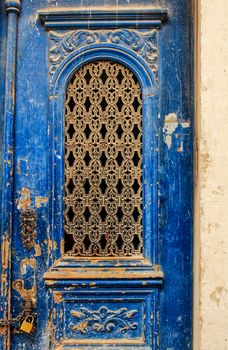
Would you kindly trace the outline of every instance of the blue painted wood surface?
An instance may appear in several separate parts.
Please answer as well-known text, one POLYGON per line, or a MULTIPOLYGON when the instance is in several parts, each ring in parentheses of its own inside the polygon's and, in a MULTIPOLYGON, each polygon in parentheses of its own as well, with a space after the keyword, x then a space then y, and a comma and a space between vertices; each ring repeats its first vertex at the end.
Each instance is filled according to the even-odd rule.
MULTIPOLYGON (((61 278, 55 278, 54 272, 61 270, 65 276, 63 261, 56 261, 57 267, 53 268, 54 261, 59 259, 61 253, 62 199, 63 164, 59 158, 63 156, 63 148, 61 144, 63 132, 63 117, 64 91, 67 79, 76 67, 91 59, 88 48, 78 48, 77 56, 73 51, 58 67, 51 79, 49 74, 50 62, 48 57, 49 43, 49 35, 38 16, 38 12, 48 7, 95 6, 93 0, 85 1, 62 0, 61 2, 42 0, 30 2, 23 2, 19 19, 17 53, 16 98, 16 108, 14 120, 14 159, 13 226, 12 267, 11 272, 13 281, 20 279, 24 282, 24 290, 12 289, 12 317, 20 312, 25 290, 29 291, 32 296, 36 288, 38 323, 38 328, 35 335, 11 334, 11 349, 43 349, 54 348, 54 338, 59 343, 64 332, 67 339, 88 339, 88 334, 73 328, 86 318, 80 308, 84 307, 93 313, 117 312, 124 307, 133 314, 131 322, 137 323, 136 329, 131 329, 124 334, 117 322, 113 332, 117 349, 137 349, 186 350, 192 348, 192 238, 193 168, 193 70, 192 7, 190 0, 160 1, 140 1, 140 7, 144 5, 156 6, 168 11, 168 20, 158 31, 158 68, 157 83, 147 61, 124 42, 123 51, 116 55, 115 45, 91 46, 95 58, 110 56, 129 66, 137 75, 144 89, 144 132, 148 133, 147 138, 153 145, 144 144, 144 157, 148 163, 144 162, 144 176, 151 178, 152 190, 147 190, 147 184, 144 188, 144 199, 152 202, 146 215, 154 217, 152 229, 146 224, 148 265, 143 267, 137 261, 132 261, 131 269, 125 262, 119 262, 131 272, 141 271, 141 278, 128 279, 117 276, 110 280, 100 276, 61 278), (35 208, 38 217, 36 246, 29 251, 24 248, 20 234, 20 212, 27 207, 35 208), (164 272, 164 277, 145 277, 144 273, 158 271, 164 272), (121 339, 136 339, 135 345, 124 343, 121 339), (49 271, 53 273, 44 282, 43 275, 49 271), (140 340, 144 323, 145 327, 144 341, 140 340), (76 305, 79 315, 72 315, 76 305), (156 90, 145 90, 151 86, 156 90), (151 123, 147 130, 145 123, 151 123), (57 153, 53 152, 53 144, 57 153)), ((10 207, 3 201, 4 209, 1 215, 1 241, 6 226, 9 230, 9 217, 10 207)), ((2 21, 1 44, 6 57, 5 47, 7 19, 4 12, 0 16, 2 21)), ((121 0, 117 4, 128 6, 137 5, 139 2, 121 0)), ((116 6, 116 1, 104 0, 98 4, 116 6)), ((104 323, 101 329, 102 339, 107 339, 107 334, 104 323)), ((1 77, 0 91, 4 92, 5 84, 1 77)), ((4 201, 10 202, 3 186, 4 201)), ((66 349, 73 349, 76 345, 65 345, 66 349)), ((98 348, 109 349, 111 345, 103 345, 98 348)), ((86 349, 98 349, 87 345, 86 349)), ((93 331, 89 333, 90 338, 94 337, 93 331)), ((4 99, 6 105, 9 94, 4 99)), ((102 268, 102 264, 98 262, 98 267, 102 268)), ((113 265, 109 261, 109 269, 113 265)), ((2 183, 7 183, 4 177, 2 183)))

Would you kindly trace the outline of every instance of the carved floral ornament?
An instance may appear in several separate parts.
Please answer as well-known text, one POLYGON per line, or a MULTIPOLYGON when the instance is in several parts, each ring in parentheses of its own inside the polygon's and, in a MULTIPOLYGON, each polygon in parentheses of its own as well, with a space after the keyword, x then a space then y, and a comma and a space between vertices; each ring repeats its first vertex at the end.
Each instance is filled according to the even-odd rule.
POLYGON ((157 59, 157 30, 152 30, 148 32, 143 32, 135 30, 121 29, 115 30, 99 30, 95 31, 91 30, 75 30, 62 33, 58 33, 53 31, 50 32, 51 47, 50 48, 50 75, 52 76, 63 61, 71 54, 79 48, 90 45, 97 44, 114 44, 127 47, 129 49, 135 52, 146 61, 157 79, 157 72, 158 68, 157 59))
POLYGON ((71 324, 70 328, 83 334, 87 334, 89 332, 94 331, 97 333, 106 333, 119 332, 124 334, 131 330, 136 330, 138 327, 138 323, 133 321, 132 321, 135 317, 138 312, 137 310, 129 310, 126 308, 121 308, 117 310, 109 310, 106 306, 102 306, 97 310, 90 310, 87 308, 81 306, 80 311, 76 310, 71 310, 71 315, 78 321, 75 325, 71 324))

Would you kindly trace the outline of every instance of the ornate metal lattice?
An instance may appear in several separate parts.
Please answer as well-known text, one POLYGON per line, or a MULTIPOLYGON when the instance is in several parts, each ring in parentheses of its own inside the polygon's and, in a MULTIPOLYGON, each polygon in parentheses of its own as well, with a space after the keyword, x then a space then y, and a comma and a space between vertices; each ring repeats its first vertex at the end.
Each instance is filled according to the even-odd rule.
POLYGON ((77 70, 68 84, 65 105, 65 216, 64 226, 65 234, 65 252, 69 255, 84 257, 105 257, 138 256, 142 254, 142 97, 140 85, 135 75, 126 67, 114 61, 103 60, 89 63, 77 70))

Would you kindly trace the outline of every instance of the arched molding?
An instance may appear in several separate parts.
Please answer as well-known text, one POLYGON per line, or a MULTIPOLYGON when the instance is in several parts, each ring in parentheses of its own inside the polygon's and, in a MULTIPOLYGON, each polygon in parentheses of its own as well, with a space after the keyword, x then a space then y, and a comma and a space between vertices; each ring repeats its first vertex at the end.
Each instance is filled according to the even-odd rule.
MULTIPOLYGON (((50 230, 51 240, 57 244, 53 251, 53 260, 50 267, 58 260, 58 268, 65 266, 79 268, 82 263, 82 259, 78 260, 68 258, 61 249, 64 241, 63 217, 64 209, 64 131, 65 105, 65 93, 69 79, 70 79, 75 71, 88 62, 105 59, 116 61, 128 67, 137 77, 142 88, 143 102, 142 108, 143 128, 143 180, 143 246, 144 258, 141 260, 134 259, 122 260, 121 265, 131 269, 131 264, 135 264, 136 269, 146 265, 148 269, 153 270, 153 266, 157 264, 158 260, 158 207, 153 203, 158 203, 157 173, 158 165, 158 106, 157 83, 155 78, 147 62, 133 51, 128 48, 113 44, 109 45, 103 44, 94 44, 74 51, 62 60, 52 77, 50 85, 50 155, 51 165, 50 180, 51 206, 50 217, 51 226, 50 230)), ((93 261, 84 260, 84 266, 93 267, 93 261)), ((105 261, 105 266, 114 266, 114 261, 105 261)))
POLYGON ((133 71, 139 80, 141 85, 146 89, 148 94, 157 94, 157 77, 158 73, 157 66, 157 53, 154 53, 154 59, 150 58, 150 63, 144 59, 144 56, 148 56, 148 52, 143 52, 142 56, 134 50, 123 45, 99 43, 81 47, 77 50, 71 52, 66 55, 65 54, 59 55, 61 54, 56 55, 56 60, 51 54, 53 47, 50 50, 50 94, 53 95, 58 94, 65 90, 66 85, 69 78, 73 73, 76 70, 82 65, 94 60, 109 58, 108 59, 114 60, 126 66, 133 71))

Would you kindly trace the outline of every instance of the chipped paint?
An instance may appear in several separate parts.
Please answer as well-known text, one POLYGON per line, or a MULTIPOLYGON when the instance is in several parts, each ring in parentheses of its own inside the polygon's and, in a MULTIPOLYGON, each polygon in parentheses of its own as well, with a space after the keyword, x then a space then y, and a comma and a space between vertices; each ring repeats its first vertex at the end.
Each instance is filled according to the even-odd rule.
POLYGON ((61 255, 63 256, 65 252, 65 241, 63 238, 61 241, 61 248, 60 246, 61 255))
POLYGON ((53 295, 55 301, 58 305, 62 300, 62 293, 58 292, 54 292, 53 295))
POLYGON ((34 302, 34 306, 36 302, 36 288, 35 284, 32 288, 28 289, 25 289, 24 285, 24 281, 22 279, 18 279, 14 281, 13 280, 12 287, 13 289, 19 292, 19 293, 23 300, 31 300, 34 302))
POLYGON ((30 190, 27 188, 22 188, 21 192, 20 193, 20 198, 18 199, 17 208, 20 210, 24 210, 31 206, 30 190))
MULTIPOLYGON (((154 279, 158 278, 159 279, 164 277, 163 271, 138 271, 140 272, 134 271, 130 271, 124 268, 116 268, 112 267, 112 269, 108 268, 90 268, 86 269, 80 268, 81 269, 73 268, 67 268, 67 267, 63 269, 59 268, 51 269, 44 274, 44 279, 50 282, 54 280, 68 280, 66 279, 75 280, 92 279, 92 280, 96 279, 108 278, 123 279, 132 280, 145 278, 146 279, 154 278, 154 279)), ((59 265, 57 263, 55 266, 59 265)))
POLYGON ((180 125, 183 127, 181 128, 190 128, 190 119, 189 121, 181 122, 180 121, 180 125))
POLYGON ((21 273, 22 275, 26 273, 26 270, 27 266, 31 266, 34 270, 35 272, 36 266, 36 259, 32 258, 24 258, 26 259, 22 259, 21 262, 21 273))
POLYGON ((28 160, 26 159, 18 159, 17 164, 17 172, 19 175, 23 175, 28 176, 28 160))
POLYGON ((177 149, 177 152, 183 152, 184 151, 183 146, 183 141, 181 141, 180 145, 177 149))
POLYGON ((9 242, 5 235, 2 238, 1 250, 2 264, 3 269, 8 269, 9 259, 9 242))
POLYGON ((165 116, 165 122, 163 127, 164 139, 164 140, 170 150, 172 143, 172 136, 176 129, 177 129, 178 125, 178 119, 176 114, 175 113, 171 113, 165 116))
POLYGON ((92 282, 88 285, 91 287, 95 287, 96 285, 96 283, 94 282, 92 282))
POLYGON ((34 248, 35 250, 35 255, 33 256, 37 257, 41 256, 41 248, 39 244, 35 244, 34 248))
POLYGON ((44 206, 47 202, 48 204, 48 197, 44 197, 38 196, 36 197, 35 198, 35 204, 36 208, 40 208, 44 203, 44 206))
POLYGON ((24 285, 25 285, 25 281, 24 279, 25 277, 20 278, 14 281, 13 280, 12 287, 13 289, 19 292, 20 296, 25 300, 32 300, 35 307, 36 303, 36 295, 37 291, 36 284, 36 259, 34 258, 24 258, 26 259, 22 259, 20 266, 20 271, 22 276, 26 275, 27 268, 28 266, 32 267, 33 271, 33 286, 30 288, 26 289, 24 285))
MULTIPOLYGON (((171 147, 173 142, 173 138, 174 136, 177 140, 178 139, 180 135, 179 131, 177 133, 177 129, 179 130, 179 128, 185 129, 189 129, 190 127, 190 120, 182 121, 181 120, 175 113, 171 113, 165 116, 165 120, 163 128, 163 134, 164 140, 169 150, 171 147)), ((178 152, 183 152, 183 141, 181 141, 178 148, 177 149, 178 152)), ((183 135, 182 131, 181 134, 183 135)), ((184 134, 186 133, 185 131, 184 134)))

